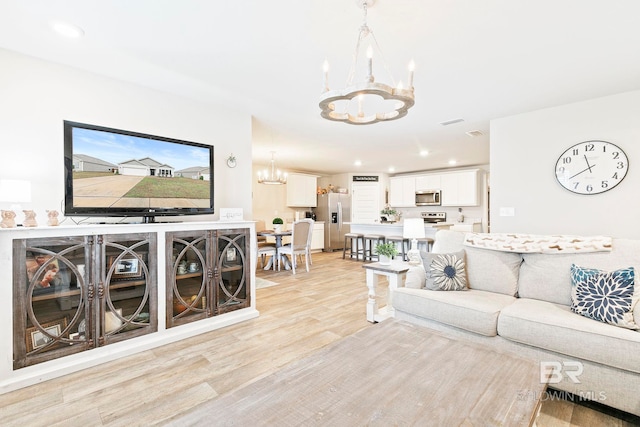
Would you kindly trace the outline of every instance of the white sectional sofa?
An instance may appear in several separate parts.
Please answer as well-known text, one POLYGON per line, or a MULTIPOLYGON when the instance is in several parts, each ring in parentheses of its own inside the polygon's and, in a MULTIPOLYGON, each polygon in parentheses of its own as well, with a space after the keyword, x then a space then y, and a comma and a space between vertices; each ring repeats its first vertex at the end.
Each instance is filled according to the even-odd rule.
MULTIPOLYGON (((426 326, 495 347, 498 351, 509 351, 537 359, 545 366, 552 366, 554 371, 549 386, 635 415, 640 417, 640 331, 607 324, 575 313, 571 310, 572 294, 570 270, 572 264, 609 271, 630 267, 640 273, 640 241, 624 239, 612 239, 611 250, 607 252, 560 254, 508 252, 465 246, 466 233, 444 230, 437 232, 433 253, 452 253, 464 251, 467 285, 468 289, 459 291, 425 290, 425 271, 423 266, 411 267, 404 286, 393 292, 392 301, 396 318, 426 326)), ((634 320, 640 325, 640 302, 633 309, 634 320)), ((640 284, 635 283, 636 296, 640 295, 640 284)))

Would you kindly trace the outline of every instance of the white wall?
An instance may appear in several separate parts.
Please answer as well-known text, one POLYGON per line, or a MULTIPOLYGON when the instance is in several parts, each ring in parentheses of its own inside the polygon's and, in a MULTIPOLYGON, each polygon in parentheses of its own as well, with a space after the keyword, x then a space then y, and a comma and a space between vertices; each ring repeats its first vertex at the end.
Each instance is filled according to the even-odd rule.
POLYGON ((490 199, 492 232, 516 232, 542 234, 606 235, 616 237, 640 238, 640 227, 638 223, 640 176, 640 90, 527 113, 491 121, 490 163, 491 167, 490 199), (580 142, 593 139, 603 140, 618 144, 626 153, 629 159, 629 171, 623 182, 610 191, 596 195, 577 195, 566 190, 557 183, 554 172, 557 159, 568 147, 580 142), (500 216, 500 208, 514 208, 515 216, 500 216))
MULTIPOLYGON (((62 210, 64 194, 63 183, 63 119, 215 145, 215 215, 179 218, 183 220, 217 219, 220 207, 240 207, 251 214, 251 117, 247 113, 229 112, 227 108, 219 108, 79 70, 36 59, 0 49, 0 178, 22 179, 32 181, 32 203, 22 203, 22 208, 35 209, 40 226, 46 224, 45 210, 62 210), (238 160, 238 166, 232 170, 226 166, 226 158, 232 153, 238 160)), ((22 222, 23 216, 20 211, 16 219, 18 223, 22 222)), ((10 208, 0 202, 0 209, 10 208)))

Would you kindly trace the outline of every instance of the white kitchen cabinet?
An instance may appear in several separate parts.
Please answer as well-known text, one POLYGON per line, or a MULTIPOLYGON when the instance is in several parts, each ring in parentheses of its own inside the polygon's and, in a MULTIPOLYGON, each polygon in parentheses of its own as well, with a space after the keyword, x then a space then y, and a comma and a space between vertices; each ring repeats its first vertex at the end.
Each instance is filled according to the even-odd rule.
POLYGON ((431 174, 427 175, 415 176, 415 187, 416 191, 427 190, 437 190, 441 189, 441 175, 437 174, 431 174))
POLYGON ((415 176, 410 176, 408 177, 391 177, 390 181, 389 204, 393 207, 415 207, 415 201, 416 181, 415 176))
POLYGON ((479 204, 478 189, 478 169, 451 172, 440 174, 442 206, 476 206, 479 204))
POLYGON ((287 180, 287 207, 303 207, 308 208, 317 206, 317 176, 303 174, 289 173, 287 180))
POLYGON ((311 251, 320 251, 324 249, 324 222, 315 222, 314 227, 312 232, 311 251))

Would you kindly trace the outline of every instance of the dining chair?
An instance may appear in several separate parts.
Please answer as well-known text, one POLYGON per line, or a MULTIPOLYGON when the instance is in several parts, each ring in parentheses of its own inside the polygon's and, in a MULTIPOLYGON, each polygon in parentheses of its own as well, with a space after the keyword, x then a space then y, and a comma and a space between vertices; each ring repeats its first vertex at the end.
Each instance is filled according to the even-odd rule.
POLYGON ((308 243, 308 249, 307 256, 309 260, 309 264, 311 265, 313 264, 312 260, 311 251, 311 244, 313 237, 314 225, 315 221, 310 219, 308 220, 312 222, 309 228, 308 243))
POLYGON ((283 255, 291 255, 291 265, 293 274, 296 274, 297 255, 305 256, 306 271, 309 272, 311 238, 314 220, 310 219, 302 219, 294 222, 292 225, 291 243, 282 246, 278 248, 277 259, 280 260, 283 255))
POLYGON ((266 263, 266 256, 271 256, 272 258, 271 262, 273 270, 277 269, 276 268, 276 264, 275 258, 277 253, 277 249, 275 244, 263 243, 258 243, 256 253, 256 259, 260 260, 260 264, 261 268, 265 268, 267 264, 266 263))
MULTIPOLYGON (((256 226, 255 224, 256 232, 264 231, 266 229, 265 226, 265 221, 261 220, 256 220, 256 226)), ((259 243, 263 243, 267 241, 267 237, 258 235, 257 238, 257 242, 259 243)))

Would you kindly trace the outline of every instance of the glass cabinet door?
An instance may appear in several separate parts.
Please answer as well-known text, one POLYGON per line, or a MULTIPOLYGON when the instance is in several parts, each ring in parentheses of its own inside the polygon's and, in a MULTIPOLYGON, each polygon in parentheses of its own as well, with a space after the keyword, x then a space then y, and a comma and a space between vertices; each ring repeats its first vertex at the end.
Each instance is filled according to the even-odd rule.
POLYGON ((155 232, 127 235, 106 235, 99 238, 98 255, 101 276, 97 288, 99 300, 98 315, 100 327, 98 333, 99 345, 114 342, 157 331, 157 286, 156 263, 157 257, 155 232))
POLYGON ((93 237, 66 237, 58 238, 14 240, 14 368, 19 368, 88 349, 94 346, 92 307, 94 295, 92 262, 93 237))
POLYGON ((110 343, 157 331, 157 275, 156 266, 157 252, 156 237, 153 232, 134 235, 85 236, 14 240, 14 369, 20 368, 50 360, 110 343))
POLYGON ((193 232, 176 232, 167 234, 167 317, 167 328, 206 318, 213 314, 212 305, 211 278, 209 264, 210 242, 210 231, 197 231, 193 232))
POLYGON ((249 294, 248 269, 249 264, 248 253, 248 233, 245 228, 236 230, 221 230, 216 233, 217 251, 217 258, 216 260, 217 272, 216 276, 217 282, 216 294, 217 298, 217 313, 223 313, 247 307, 250 305, 249 294))

